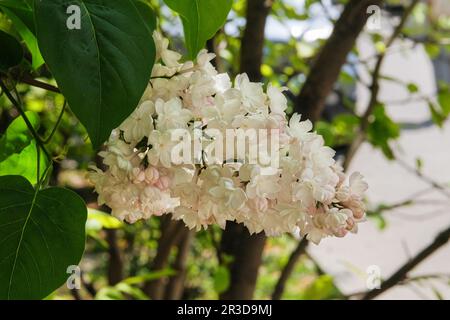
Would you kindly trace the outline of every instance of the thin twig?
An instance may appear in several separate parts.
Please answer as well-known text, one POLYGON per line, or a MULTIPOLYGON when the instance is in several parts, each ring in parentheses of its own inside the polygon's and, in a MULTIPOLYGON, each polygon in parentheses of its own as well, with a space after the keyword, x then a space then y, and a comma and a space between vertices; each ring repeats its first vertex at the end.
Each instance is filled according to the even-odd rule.
POLYGON ((272 294, 272 300, 277 300, 281 299, 287 282, 289 278, 294 270, 296 264, 299 259, 305 252, 306 248, 308 244, 308 240, 304 238, 299 241, 299 242, 296 248, 291 254, 287 263, 283 269, 274 290, 272 294))
POLYGON ((28 75, 24 75, 18 80, 20 81, 31 86, 36 87, 50 91, 56 93, 61 93, 59 89, 59 88, 56 87, 47 83, 42 82, 35 79, 32 76, 28 75))
POLYGON ((423 181, 425 182, 432 187, 436 189, 442 194, 448 198, 450 198, 450 192, 448 188, 441 184, 435 181, 431 178, 425 175, 419 170, 414 168, 409 165, 404 161, 401 159, 397 158, 397 162, 405 169, 414 174, 423 181))
POLYGON ((362 300, 369 300, 374 298, 388 290, 407 279, 407 274, 419 264, 427 258, 433 253, 447 243, 450 237, 450 227, 439 234, 431 244, 418 253, 415 257, 410 260, 394 273, 394 274, 381 284, 381 288, 372 290, 368 292, 363 296, 362 300))
POLYGON ((60 124, 63 117, 64 113, 65 112, 67 103, 65 99, 64 102, 64 103, 59 115, 57 121, 54 126, 51 132, 48 137, 44 140, 43 141, 44 144, 48 144, 51 140, 56 132, 60 124))
POLYGON ((50 160, 51 160, 51 156, 50 155, 46 149, 44 144, 31 123, 23 109, 21 103, 18 102, 13 96, 2 80, 0 80, 0 85, 4 93, 17 110, 22 118, 23 118, 26 125, 36 142, 43 151, 48 158, 50 160))
POLYGON ((387 49, 389 49, 400 35, 409 17, 420 0, 413 0, 410 5, 406 8, 400 21, 387 41, 385 45, 385 50, 378 55, 378 58, 372 73, 372 83, 370 87, 371 94, 370 99, 365 112, 361 118, 359 132, 350 146, 344 161, 343 166, 346 170, 349 166, 360 145, 365 141, 368 129, 370 125, 370 117, 379 102, 378 94, 379 95, 380 86, 379 82, 381 77, 381 69, 386 56, 387 49))

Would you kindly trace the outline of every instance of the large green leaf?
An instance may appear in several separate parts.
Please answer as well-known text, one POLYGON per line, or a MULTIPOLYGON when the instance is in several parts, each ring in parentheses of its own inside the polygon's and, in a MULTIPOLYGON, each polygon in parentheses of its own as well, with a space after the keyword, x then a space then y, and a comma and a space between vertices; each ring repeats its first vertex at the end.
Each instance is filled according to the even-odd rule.
POLYGON ((0 178, 0 299, 41 299, 45 297, 63 284, 69 276, 66 271, 69 266, 78 264, 84 251, 85 237, 85 225, 87 214, 86 206, 81 198, 71 191, 60 188, 50 188, 36 192, 27 180, 19 176, 5 176, 0 178))
MULTIPOLYGON (((36 144, 24 121, 21 117, 18 117, 10 124, 3 136, 0 137, 0 176, 7 175, 20 175, 26 178, 33 184, 37 184, 37 151, 36 144)), ((26 114, 35 131, 39 128, 39 118, 37 114, 33 112, 27 111, 26 114)), ((41 149, 40 156, 40 173, 43 175, 48 165, 48 160, 41 149)))
MULTIPOLYGON (((31 141, 30 144, 18 153, 14 153, 0 163, 0 176, 9 175, 19 175, 25 178, 33 184, 37 184, 37 150, 35 141, 31 141)), ((40 173, 41 177, 44 175, 48 165, 49 164, 44 153, 41 149, 40 154, 40 173)))
POLYGON ((35 34, 35 30, 33 13, 32 6, 32 0, 0 0, 0 8, 12 21, 15 28, 22 38, 26 45, 32 56, 32 67, 35 69, 39 68, 44 62, 43 58, 40 52, 35 34))
POLYGON ((93 144, 97 148, 109 137, 111 130, 119 126, 136 107, 148 83, 155 57, 155 49, 151 32, 155 27, 155 19, 150 7, 141 4, 134 0, 35 0, 35 18, 38 41, 43 56, 72 110, 87 130, 93 144), (70 30, 66 27, 66 20, 70 17, 66 12, 69 5, 78 5, 81 11, 81 28, 70 30), (147 22, 143 17, 153 18, 147 22))
MULTIPOLYGON (((12 121, 8 127, 4 135, 0 139, 0 161, 5 160, 10 154, 19 152, 29 144, 33 138, 25 122, 22 117, 18 117, 12 121)), ((32 126, 36 131, 39 127, 39 122, 40 124, 39 116, 34 112, 28 111, 25 113, 32 126)))
POLYGON ((179 14, 183 23, 186 46, 189 52, 191 58, 195 58, 196 54, 204 47, 207 40, 212 38, 218 30, 222 27, 225 22, 232 5, 232 0, 164 0, 168 6, 179 14))
POLYGON ((1 30, 0 31, 0 46, 1 50, 0 59, 0 71, 7 72, 10 68, 15 66, 19 64, 23 57, 23 50, 19 42, 12 36, 8 34, 1 30))

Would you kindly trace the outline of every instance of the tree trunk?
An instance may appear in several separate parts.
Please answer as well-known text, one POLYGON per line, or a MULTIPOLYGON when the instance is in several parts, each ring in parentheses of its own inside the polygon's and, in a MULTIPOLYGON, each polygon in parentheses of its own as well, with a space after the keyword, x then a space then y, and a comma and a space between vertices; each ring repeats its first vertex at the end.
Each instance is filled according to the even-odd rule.
POLYGON ((246 19, 246 25, 243 37, 241 42, 240 63, 240 72, 243 73, 243 72, 247 73, 251 81, 261 81, 262 77, 260 69, 263 59, 263 53, 265 34, 265 28, 267 17, 271 9, 272 1, 262 0, 247 0, 246 19))
POLYGON ((248 300, 252 299, 256 285, 259 267, 262 261, 262 255, 266 239, 265 233, 261 233, 254 235, 250 235, 246 227, 239 223, 229 222, 223 234, 221 244, 221 252, 232 256, 234 260, 231 264, 230 269, 231 278, 230 287, 219 298, 226 300, 248 300))
POLYGON ((364 27, 370 15, 367 12, 367 8, 372 5, 382 6, 383 0, 350 0, 336 23, 332 34, 326 42, 312 66, 306 81, 302 89, 295 102, 295 111, 302 114, 304 119, 309 119, 314 122, 320 119, 326 99, 332 90, 338 78, 342 67, 346 62, 348 55, 354 47, 357 39, 364 27))
POLYGON ((186 275, 186 270, 188 254, 191 247, 192 242, 194 238, 194 232, 186 229, 187 230, 183 230, 183 235, 178 246, 178 250, 176 259, 172 268, 176 271, 176 275, 170 278, 166 290, 165 299, 172 300, 177 300, 182 299, 184 291, 184 286, 186 275))
POLYGON ((123 264, 121 251, 117 243, 117 231, 114 229, 106 229, 106 239, 109 246, 108 251, 109 255, 108 270, 108 282, 110 286, 116 285, 118 283, 123 280, 123 264))

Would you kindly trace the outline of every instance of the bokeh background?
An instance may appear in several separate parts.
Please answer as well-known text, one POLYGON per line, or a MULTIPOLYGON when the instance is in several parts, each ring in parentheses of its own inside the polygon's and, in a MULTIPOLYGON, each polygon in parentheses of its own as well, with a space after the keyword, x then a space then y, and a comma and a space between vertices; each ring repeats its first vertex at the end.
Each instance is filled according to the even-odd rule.
MULTIPOLYGON (((325 239, 317 246, 292 235, 266 239, 263 235, 250 236, 238 225, 228 226, 225 232, 216 227, 197 233, 190 232, 181 224, 159 217, 129 225, 110 217, 107 209, 96 206, 96 196, 86 178, 86 170, 97 161, 84 129, 68 109, 49 149, 60 156, 51 175, 52 183, 68 187, 83 196, 91 209, 86 227, 88 236, 86 251, 80 266, 82 271, 81 290, 61 289, 47 299, 214 299, 221 298, 290 299, 450 299, 450 245, 446 243, 450 233, 450 129, 447 119, 450 112, 450 2, 446 0, 412 1, 377 1, 371 12, 361 12, 357 1, 307 0, 235 0, 226 24, 208 44, 208 49, 216 54, 215 65, 220 72, 227 72, 232 76, 246 71, 252 80, 288 87, 289 113, 301 112, 315 122, 315 129, 323 135, 327 144, 337 150, 337 159, 350 171, 359 171, 365 176, 370 188, 367 194, 368 218, 357 234, 341 239, 325 239), (365 295, 376 287, 378 280, 388 280, 389 286, 371 295, 365 295), (371 14, 364 28, 354 28, 371 14), (349 42, 352 49, 343 54, 342 49, 349 42), (313 90, 304 90, 309 84, 313 90)), ((27 110, 37 112, 41 118, 40 132, 45 137, 58 117, 64 101, 61 95, 25 85, 19 85, 27 110)), ((173 48, 184 52, 180 20, 161 1, 151 0, 163 32, 170 40, 173 48)), ((4 97, 0 95, 0 137, 17 114, 4 97)), ((0 29, 12 28, 11 22, 0 12, 0 29)), ((25 169, 26 160, 18 156, 12 160, 25 169)), ((52 83, 53 79, 42 77, 42 81, 52 83)))

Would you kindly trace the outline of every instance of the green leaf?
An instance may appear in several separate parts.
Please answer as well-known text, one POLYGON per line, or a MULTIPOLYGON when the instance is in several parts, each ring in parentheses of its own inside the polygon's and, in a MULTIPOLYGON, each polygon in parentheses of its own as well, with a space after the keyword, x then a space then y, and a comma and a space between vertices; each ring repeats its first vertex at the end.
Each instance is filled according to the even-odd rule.
POLYGON ((322 275, 318 277, 302 292, 301 299, 306 300, 322 300, 326 299, 335 298, 339 296, 340 294, 338 290, 334 284, 333 278, 329 275, 322 275))
POLYGON ((25 43, 32 56, 32 66, 35 70, 44 64, 44 60, 40 52, 35 34, 35 30, 33 13, 32 6, 32 0, 0 0, 0 7, 11 20, 15 28, 25 43))
POLYGON ((416 157, 416 170, 419 172, 421 172, 423 167, 423 161, 422 159, 418 157, 417 159, 416 157))
MULTIPOLYGON (((22 117, 18 117, 10 124, 5 133, 0 139, 0 176, 9 175, 20 175, 24 177, 33 184, 37 184, 37 153, 36 144, 22 117)), ((28 111, 26 114, 32 125, 36 131, 39 127, 39 118, 36 113, 28 111)), ((48 160, 41 149, 40 158, 40 171, 43 175, 48 165, 48 160)))
POLYGON ((119 283, 114 287, 118 290, 126 294, 132 298, 138 300, 149 300, 149 298, 142 290, 138 288, 125 283, 119 283))
POLYGON ((436 106, 434 103, 430 102, 428 104, 431 115, 431 118, 434 123, 441 128, 442 128, 445 121, 446 120, 446 116, 439 110, 439 106, 436 106))
POLYGON ((430 43, 426 43, 425 45, 425 49, 427 53, 431 59, 435 59, 439 54, 441 49, 442 48, 438 45, 430 43))
MULTIPOLYGON (((37 183, 37 150, 35 141, 33 141, 19 153, 12 154, 5 160, 0 163, 0 176, 11 175, 18 175, 22 176, 27 179, 30 183, 35 184, 37 183)), ((48 162, 45 154, 41 149, 40 154, 40 174, 42 178, 47 168, 48 162)))
POLYGON ((17 65, 22 61, 23 57, 23 50, 21 44, 12 36, 8 34, 1 30, 0 31, 0 45, 1 49, 0 62, 0 71, 4 72, 8 72, 9 69, 17 65))
POLYGON ((385 106, 382 104, 378 104, 374 109, 368 130, 368 139, 371 144, 381 149, 386 157, 391 160, 394 159, 394 155, 389 143, 392 140, 397 139, 400 135, 400 129, 397 123, 396 123, 386 114, 385 110, 385 106))
POLYGON ((0 7, 3 11, 6 8, 13 12, 18 17, 22 20, 30 31, 34 33, 35 31, 34 21, 32 8, 33 4, 33 0, 0 0, 0 7))
POLYGON ((116 218, 109 214, 101 211, 90 208, 88 208, 88 219, 86 227, 89 230, 98 231, 104 228, 109 229, 118 229, 124 226, 122 222, 116 218))
POLYGON ((330 146, 339 146, 349 144, 354 139, 356 134, 359 127, 359 118, 351 114, 341 114, 336 116, 331 123, 323 121, 318 121, 315 126, 317 132, 324 137, 325 143, 330 146))
MULTIPOLYGON (((18 117, 12 121, 8 127, 5 133, 0 140, 0 161, 4 160, 8 156, 12 153, 16 153, 20 152, 23 148, 27 146, 33 138, 25 122, 22 117, 18 117)), ((28 111, 25 113, 35 131, 39 128, 40 123, 39 116, 34 112, 28 111)))
POLYGON ((417 93, 419 90, 418 86, 414 83, 408 83, 407 86, 408 91, 411 93, 417 93))
POLYGON ((325 121, 317 121, 315 125, 315 129, 319 135, 320 134, 323 137, 326 145, 329 146, 335 146, 335 137, 333 127, 331 124, 325 121))
POLYGON ((211 39, 215 34, 223 25, 225 22, 232 5, 233 0, 164 0, 167 5, 174 11, 178 13, 183 23, 186 46, 189 52, 190 58, 194 59, 197 54, 205 45, 207 40, 211 39))
POLYGON ((217 270, 214 275, 214 288, 216 292, 220 294, 221 293, 227 290, 230 284, 230 274, 228 268, 224 266, 219 266, 217 270))
POLYGON ((438 96, 438 100, 440 107, 442 110, 445 116, 448 116, 450 113, 450 89, 446 89, 439 92, 438 96))
POLYGON ((37 35, 41 51, 49 67, 70 107, 87 130, 95 148, 99 147, 110 135, 112 130, 120 125, 136 107, 148 84, 155 56, 155 47, 151 32, 155 26, 154 15, 149 6, 144 6, 136 0, 43 0, 35 2, 35 15, 37 35), (69 16, 66 12, 69 5, 78 5, 81 11, 80 23, 81 28, 71 30, 65 25, 69 16))
POLYGON ((97 293, 95 299, 98 300, 125 300, 126 298, 122 292, 118 289, 115 287, 104 287, 106 288, 101 288, 97 293))
POLYGON ((436 287, 432 286, 431 287, 431 288, 437 300, 445 300, 442 294, 436 287))
POLYGON ((78 264, 84 251, 85 237, 86 208, 82 199, 72 191, 60 188, 50 188, 40 191, 34 190, 30 183, 24 178, 19 176, 5 176, 0 178, 0 299, 42 299, 61 286, 70 275, 65 272, 69 266, 78 264))
POLYGON ((135 2, 134 3, 142 19, 145 23, 145 25, 147 29, 150 34, 153 34, 153 32, 156 28, 156 17, 153 11, 145 1, 146 0, 131 0, 135 2))
POLYGON ((384 217, 381 212, 374 212, 374 213, 370 215, 370 219, 371 217, 375 222, 379 230, 384 230, 387 226, 387 222, 385 218, 384 217))
POLYGON ((131 298, 137 300, 149 300, 149 297, 140 289, 124 282, 121 282, 116 285, 112 287, 107 287, 100 289, 95 298, 97 300, 125 300, 131 298))
POLYGON ((140 275, 132 277, 127 278, 122 281, 122 283, 125 283, 129 285, 134 285, 144 283, 144 282, 172 276, 176 274, 176 271, 168 268, 166 269, 154 271, 140 275))

